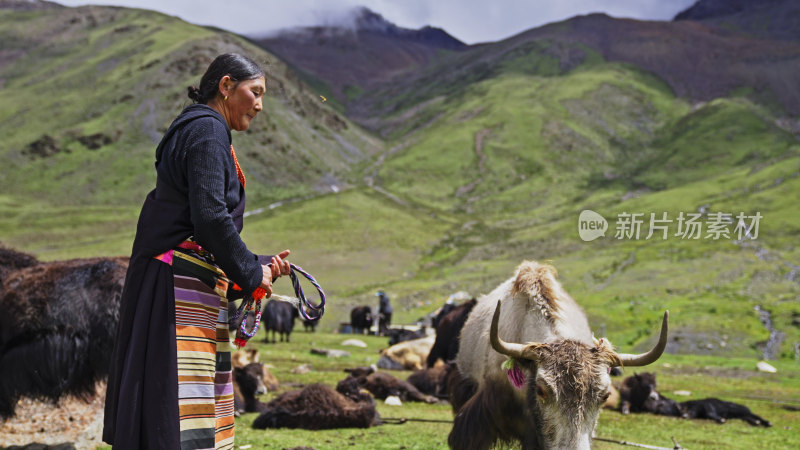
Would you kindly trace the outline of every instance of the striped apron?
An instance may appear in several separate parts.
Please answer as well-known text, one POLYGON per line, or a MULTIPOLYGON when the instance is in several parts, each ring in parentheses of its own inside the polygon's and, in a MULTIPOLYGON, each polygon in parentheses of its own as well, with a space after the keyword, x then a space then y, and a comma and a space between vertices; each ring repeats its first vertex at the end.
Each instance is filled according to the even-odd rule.
POLYGON ((226 297, 229 282, 219 278, 225 274, 214 265, 212 256, 191 240, 187 240, 174 249, 154 258, 173 266, 176 322, 179 415, 181 449, 234 449, 234 408, 231 357, 228 322, 228 301, 226 297))

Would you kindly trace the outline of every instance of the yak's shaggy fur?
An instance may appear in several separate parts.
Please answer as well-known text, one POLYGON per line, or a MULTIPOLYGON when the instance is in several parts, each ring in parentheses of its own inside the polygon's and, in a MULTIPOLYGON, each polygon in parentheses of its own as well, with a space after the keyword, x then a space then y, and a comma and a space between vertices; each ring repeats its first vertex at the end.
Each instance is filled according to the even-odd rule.
MULTIPOLYGON (((456 415, 448 441, 453 449, 488 449, 498 442, 520 443, 523 448, 589 448, 601 407, 610 394, 611 382, 608 372, 610 368, 621 364, 622 360, 606 340, 593 338, 586 316, 580 307, 557 281, 555 268, 527 260, 519 266, 515 275, 489 294, 479 299, 462 328, 460 339, 460 349, 456 359, 460 376, 449 377, 457 383, 450 386, 451 399, 456 415), (513 387, 505 370, 500 367, 513 354, 513 364, 524 377, 524 384, 520 390, 513 387), (511 344, 500 345, 500 340, 511 344)), ((625 356, 632 364, 642 365, 664 348, 646 354, 625 356)), ((659 346, 666 343, 664 322, 659 346)))
POLYGON ((262 413, 253 423, 253 427, 257 429, 276 428, 300 428, 314 430, 340 428, 366 428, 379 424, 379 416, 375 407, 374 401, 370 395, 359 391, 357 387, 352 385, 344 387, 345 394, 338 392, 327 385, 316 383, 305 387, 301 390, 290 391, 280 395, 266 405, 262 413))
POLYGON ((407 381, 401 380, 385 372, 378 372, 370 367, 361 367, 353 369, 344 369, 351 374, 344 380, 340 381, 336 390, 343 391, 342 385, 349 383, 351 379, 355 380, 358 386, 370 392, 375 398, 383 400, 390 396, 397 396, 403 401, 413 401, 430 403, 434 403, 437 401, 435 397, 422 393, 413 385, 407 381))
POLYGON ((449 313, 442 317, 435 328, 436 332, 436 336, 435 341, 426 359, 426 364, 428 368, 433 367, 439 359, 445 362, 453 361, 458 353, 461 331, 472 310, 478 301, 474 298, 469 301, 452 309, 449 313))
POLYGON ((453 372, 457 372, 456 362, 452 361, 448 363, 438 363, 433 367, 413 372, 406 380, 424 394, 430 395, 442 399, 449 399, 449 380, 453 372))
POLYGON ((621 411, 624 415, 630 412, 647 412, 655 414, 692 419, 696 418, 713 420, 719 423, 723 423, 730 419, 736 418, 741 419, 754 426, 771 427, 771 422, 755 414, 747 406, 714 398, 707 398, 682 402, 677 402, 662 395, 656 391, 656 377, 654 373, 646 372, 627 377, 623 381, 620 392, 622 398, 621 411))
POLYGON ((265 405, 256 397, 271 391, 276 391, 278 388, 278 381, 276 377, 270 373, 267 367, 263 364, 259 362, 253 362, 241 367, 234 366, 232 372, 233 377, 234 405, 236 413, 249 412, 263 412, 265 405))
POLYGON ((0 253, 0 330, 0 417, 12 417, 17 400, 22 396, 55 401, 64 395, 91 396, 95 391, 95 383, 107 377, 111 353, 115 342, 121 294, 127 268, 127 259, 86 259, 41 263, 29 256, 4 249, 0 253))

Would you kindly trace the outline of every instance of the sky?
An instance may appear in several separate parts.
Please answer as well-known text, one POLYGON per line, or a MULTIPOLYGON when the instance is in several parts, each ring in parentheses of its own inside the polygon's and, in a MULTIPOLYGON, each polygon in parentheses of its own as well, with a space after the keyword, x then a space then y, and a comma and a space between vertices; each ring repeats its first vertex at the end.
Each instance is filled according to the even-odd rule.
POLYGON ((669 20, 679 12, 693 4, 696 0, 98 0, 54 0, 66 6, 96 4, 135 7, 159 11, 199 25, 211 25, 244 35, 263 35, 269 32, 298 26, 328 25, 341 23, 353 8, 363 5, 380 14, 387 20, 401 27, 416 29, 428 25, 441 28, 458 39, 468 44, 497 41, 538 26, 584 14, 602 12, 614 17, 647 20, 669 20))

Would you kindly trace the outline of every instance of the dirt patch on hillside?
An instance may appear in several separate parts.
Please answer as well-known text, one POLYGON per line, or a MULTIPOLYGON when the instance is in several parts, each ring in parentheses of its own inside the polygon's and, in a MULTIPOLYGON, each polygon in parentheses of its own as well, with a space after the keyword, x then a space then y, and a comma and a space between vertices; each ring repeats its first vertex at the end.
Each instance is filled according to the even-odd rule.
POLYGON ((106 387, 105 383, 99 383, 93 398, 86 400, 73 397, 64 398, 55 404, 23 398, 16 405, 16 416, 0 423, 0 443, 5 446, 38 443, 50 444, 73 443, 77 449, 93 449, 102 444, 101 438, 106 387))

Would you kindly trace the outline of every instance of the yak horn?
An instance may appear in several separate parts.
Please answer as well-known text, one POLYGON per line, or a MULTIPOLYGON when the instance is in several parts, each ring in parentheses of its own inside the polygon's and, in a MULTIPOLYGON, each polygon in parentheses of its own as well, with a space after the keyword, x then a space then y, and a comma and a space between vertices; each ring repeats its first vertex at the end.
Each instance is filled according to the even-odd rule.
POLYGON ((498 326, 501 306, 501 302, 499 299, 492 319, 490 331, 490 341, 493 349, 499 353, 515 358, 524 358, 531 359, 532 355, 526 355, 525 349, 531 344, 525 345, 517 343, 508 343, 499 338, 498 333, 498 326))
POLYGON ((667 343, 668 331, 668 311, 665 311, 658 343, 648 352, 636 355, 632 354, 618 354, 618 355, 623 366, 633 367, 649 365, 657 360, 661 356, 665 349, 667 343))

